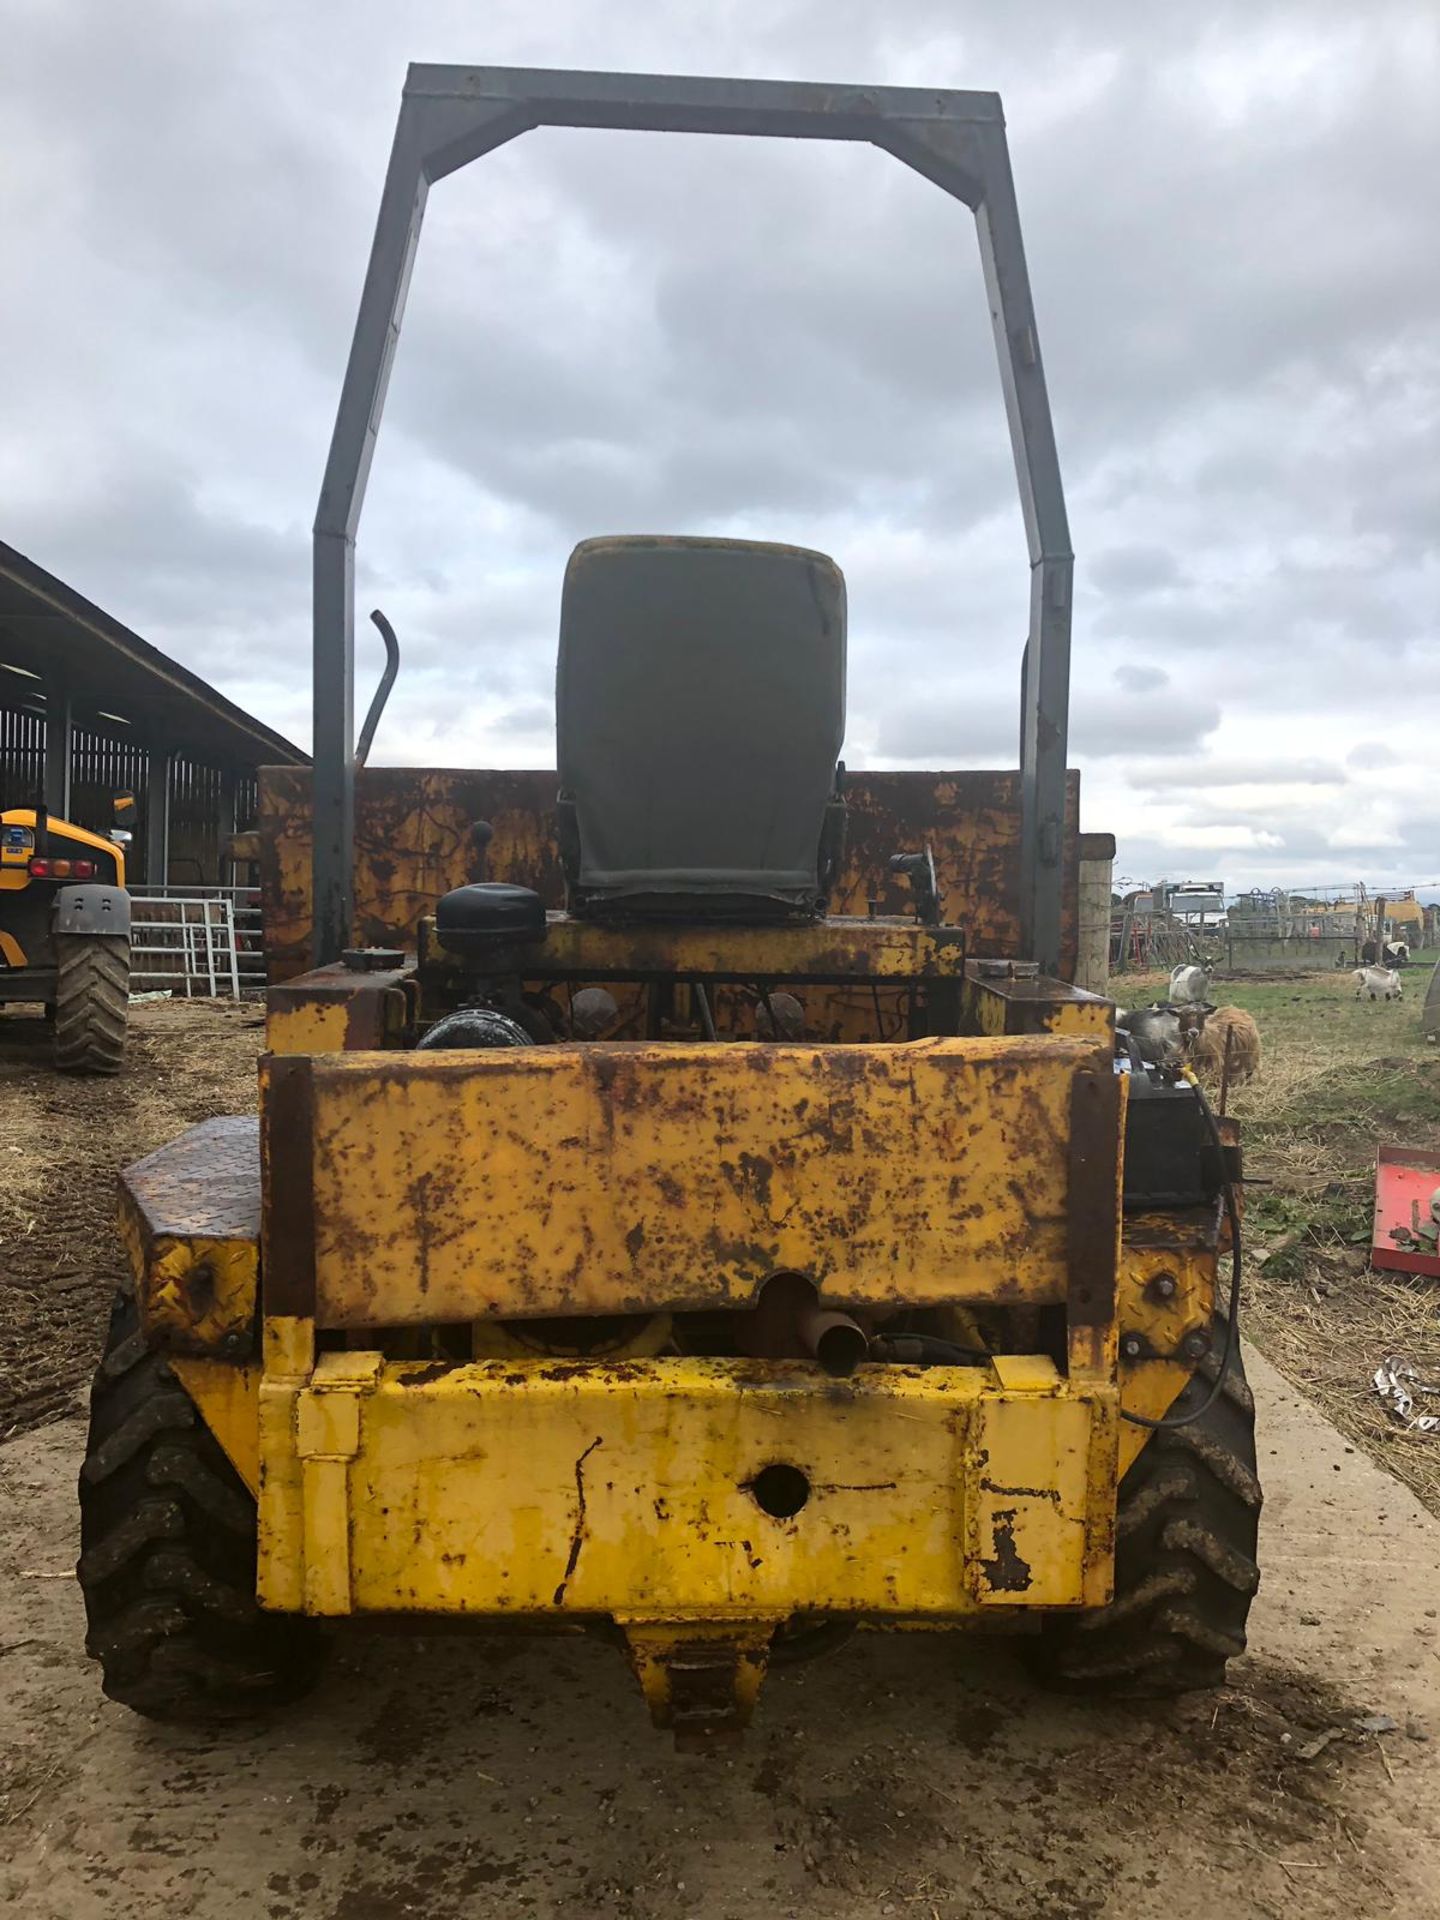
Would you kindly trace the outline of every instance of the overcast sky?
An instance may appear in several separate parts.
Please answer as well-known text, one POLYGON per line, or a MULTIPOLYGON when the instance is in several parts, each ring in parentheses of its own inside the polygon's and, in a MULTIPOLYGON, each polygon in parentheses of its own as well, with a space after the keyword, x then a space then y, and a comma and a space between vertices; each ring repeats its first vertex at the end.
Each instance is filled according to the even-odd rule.
MULTIPOLYGON (((301 744, 309 745, 309 532, 407 61, 578 66, 994 89, 1003 96, 1077 555, 1072 762, 1083 769, 1084 825, 1117 832, 1124 875, 1222 877, 1229 886, 1440 880, 1440 448, 1440 8, 1432 0, 980 6, 952 0, 495 0, 450 6, 8 0, 0 96, 5 295, 0 304, 0 534, 301 744)), ((817 144, 532 131, 434 191, 359 542, 359 608, 382 605, 400 631, 405 663, 372 758, 390 764, 552 765, 552 677, 560 579, 573 542, 594 532, 709 532, 798 542, 833 554, 850 585, 849 759, 853 765, 1011 766, 1029 574, 971 215, 883 152, 817 144)), ((360 710, 382 655, 368 624, 360 640, 360 710)))

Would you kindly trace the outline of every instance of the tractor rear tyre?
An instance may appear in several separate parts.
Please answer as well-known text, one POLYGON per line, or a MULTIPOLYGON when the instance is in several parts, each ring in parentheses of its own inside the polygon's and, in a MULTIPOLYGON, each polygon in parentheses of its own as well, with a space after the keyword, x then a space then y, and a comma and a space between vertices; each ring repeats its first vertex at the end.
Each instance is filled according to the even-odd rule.
POLYGON ((318 1672, 319 1644, 312 1622, 262 1612, 256 1601, 257 1520, 255 1502, 166 1363, 146 1347, 133 1300, 121 1294, 114 1307, 107 1346, 92 1387, 90 1432, 79 1481, 82 1553, 76 1570, 87 1610, 87 1652, 101 1663, 104 1693, 148 1718, 177 1722, 217 1722, 251 1715, 304 1692, 318 1672))
POLYGON ((116 1074, 122 1069, 128 1013, 130 973, 130 940, 124 935, 63 935, 56 938, 57 970, 55 1009, 55 1064, 61 1072, 80 1074, 116 1074))
MULTIPOLYGON (((1034 1648, 1036 1669, 1047 1683, 1061 1689, 1143 1697, 1170 1695, 1222 1685, 1228 1660, 1244 1651, 1247 1615, 1259 1581, 1257 1537, 1262 1495, 1256 1468, 1254 1406, 1237 1346, 1221 1392, 1207 1413, 1190 1425, 1154 1432, 1128 1470, 1118 1489, 1114 1599, 1102 1610, 1048 1619, 1034 1648)), ((1214 1357, 1204 1364, 1170 1410, 1177 1417, 1199 1404, 1212 1388, 1219 1363, 1214 1357)), ((1211 1351, 1215 1357, 1223 1350, 1225 1323, 1217 1317, 1211 1351)))

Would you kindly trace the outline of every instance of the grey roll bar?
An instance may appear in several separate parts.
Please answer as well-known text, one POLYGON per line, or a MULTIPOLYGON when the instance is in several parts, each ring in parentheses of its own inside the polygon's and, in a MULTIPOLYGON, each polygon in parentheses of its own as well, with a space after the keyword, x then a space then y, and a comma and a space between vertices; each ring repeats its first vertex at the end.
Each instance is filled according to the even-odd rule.
POLYGON ((430 184, 541 125, 861 141, 884 149, 973 209, 1025 522, 1031 569, 1029 632, 1022 670, 1022 925, 1026 954, 1052 974, 1059 966, 1073 556, 999 96, 995 93, 507 68, 412 65, 408 73, 314 525, 313 596, 314 779, 313 965, 336 960, 350 943, 354 825, 354 543, 430 184))

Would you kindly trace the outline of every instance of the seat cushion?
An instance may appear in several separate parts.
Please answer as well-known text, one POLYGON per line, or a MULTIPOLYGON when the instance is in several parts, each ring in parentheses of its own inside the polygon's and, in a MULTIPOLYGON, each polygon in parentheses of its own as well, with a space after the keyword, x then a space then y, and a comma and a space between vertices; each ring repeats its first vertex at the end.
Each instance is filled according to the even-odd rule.
POLYGON ((819 852, 844 731, 845 589, 840 569, 823 554, 782 545, 700 538, 614 537, 581 542, 568 565, 563 595, 557 690, 558 763, 563 794, 574 809, 575 844, 568 850, 573 909, 594 912, 609 906, 690 914, 706 907, 768 915, 814 909, 820 895, 819 852))

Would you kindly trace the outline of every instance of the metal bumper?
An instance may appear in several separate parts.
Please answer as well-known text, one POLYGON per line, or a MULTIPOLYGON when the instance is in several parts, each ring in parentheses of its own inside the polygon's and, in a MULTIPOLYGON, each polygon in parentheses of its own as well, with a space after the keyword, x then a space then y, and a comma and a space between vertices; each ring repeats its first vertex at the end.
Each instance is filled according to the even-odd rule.
POLYGON ((772 1627, 797 1613, 845 1614, 924 1624, 1013 1608, 1097 1606, 1110 1596, 1116 1448, 1114 1389, 1066 1383, 1043 1358, 997 1358, 990 1369, 870 1367, 839 1383, 801 1364, 677 1358, 621 1362, 386 1363, 377 1352, 324 1353, 307 1379, 264 1378, 260 1392, 260 1598, 267 1607, 330 1616, 395 1612, 523 1617, 610 1616, 628 1626, 689 1622, 772 1627))
POLYGON ((58 936, 86 936, 128 938, 131 930, 131 898, 124 888, 99 883, 83 883, 58 887, 55 893, 53 931, 58 936))

